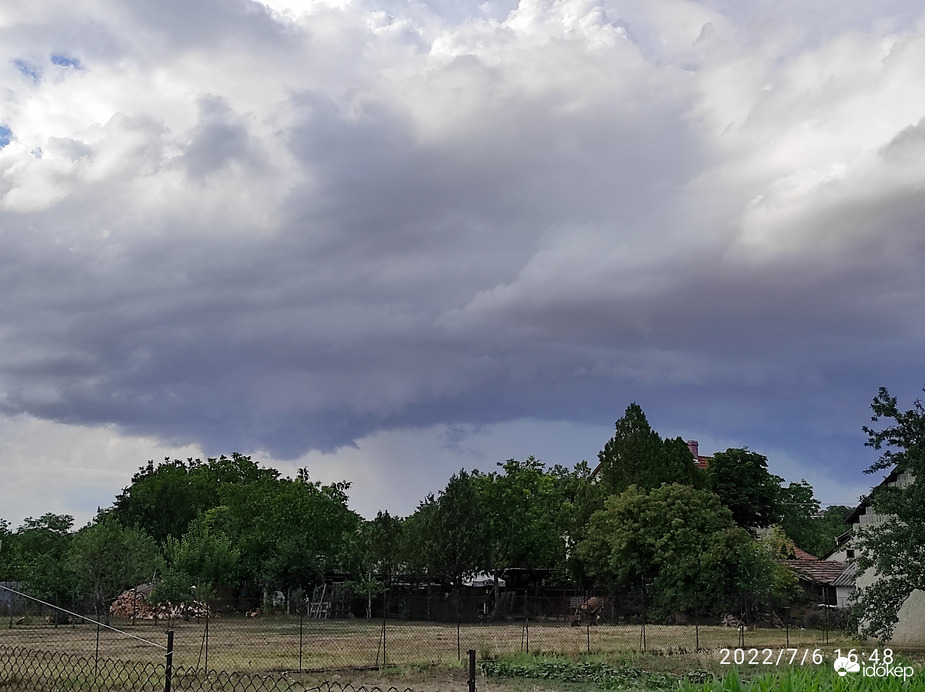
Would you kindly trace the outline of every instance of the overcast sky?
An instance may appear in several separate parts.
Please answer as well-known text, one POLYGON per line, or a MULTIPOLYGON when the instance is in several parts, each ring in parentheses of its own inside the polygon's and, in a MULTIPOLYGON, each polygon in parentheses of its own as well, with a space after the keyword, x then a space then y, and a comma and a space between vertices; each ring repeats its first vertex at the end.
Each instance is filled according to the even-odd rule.
POLYGON ((497 461, 533 455, 548 463, 593 462, 628 404, 636 400, 662 436, 699 439, 703 454, 743 445, 768 456, 772 472, 813 483, 822 502, 851 504, 877 480, 861 473, 875 458, 861 431, 878 386, 887 386, 907 408, 925 383, 925 10, 913 0, 702 0, 433 0, 33 0, 0 5, 0 515, 14 524, 49 511, 74 514, 80 524, 105 507, 148 459, 246 453, 289 474, 305 464, 316 480, 351 480, 351 505, 367 517, 384 508, 403 516, 462 467, 491 470, 497 461))

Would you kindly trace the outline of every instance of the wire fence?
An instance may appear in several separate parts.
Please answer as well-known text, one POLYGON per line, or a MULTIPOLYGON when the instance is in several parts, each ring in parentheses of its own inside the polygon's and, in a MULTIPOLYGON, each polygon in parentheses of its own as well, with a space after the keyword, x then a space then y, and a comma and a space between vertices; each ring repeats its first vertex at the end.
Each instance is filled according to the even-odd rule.
POLYGON ((512 591, 504 597, 510 607, 500 616, 479 599, 489 598, 484 594, 442 599, 443 610, 431 607, 430 617, 443 616, 446 621, 400 619, 401 600, 383 593, 365 609, 371 617, 357 617, 348 609, 313 607, 312 598, 298 598, 296 603, 263 603, 264 608, 233 612, 220 605, 174 609, 163 620, 134 617, 97 618, 74 607, 67 609, 40 601, 19 592, 0 622, 0 689, 7 690, 195 690, 327 690, 318 675, 332 671, 378 671, 397 666, 462 666, 470 649, 480 661, 523 652, 577 656, 584 654, 618 655, 630 652, 683 655, 725 648, 816 648, 850 641, 837 610, 812 604, 765 605, 746 604, 741 613, 694 613, 668 617, 657 612, 623 607, 602 596, 563 590, 532 599, 529 593, 512 591))

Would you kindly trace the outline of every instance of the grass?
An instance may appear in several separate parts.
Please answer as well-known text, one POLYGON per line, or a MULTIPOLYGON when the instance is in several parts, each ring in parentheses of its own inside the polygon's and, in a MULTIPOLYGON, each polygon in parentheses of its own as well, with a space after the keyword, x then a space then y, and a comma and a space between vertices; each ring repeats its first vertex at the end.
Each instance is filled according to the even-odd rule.
MULTIPOLYGON (((572 656, 591 653, 613 654, 642 651, 641 627, 608 624, 592 627, 570 627, 563 623, 508 623, 489 625, 462 625, 458 632, 455 624, 388 621, 382 638, 382 622, 362 620, 303 620, 301 631, 299 618, 282 616, 256 618, 224 617, 210 619, 207 636, 205 621, 160 623, 114 621, 112 625, 154 644, 148 644, 102 628, 97 649, 97 629, 95 625, 53 626, 33 624, 0 630, 0 644, 88 655, 123 660, 162 662, 168 625, 175 630, 175 665, 191 668, 202 667, 208 657, 208 667, 239 672, 252 672, 379 667, 383 664, 454 665, 473 648, 481 661, 527 650, 572 656)), ((699 637, 692 626, 648 626, 645 631, 645 649, 650 655, 696 659, 697 646, 719 659, 719 650, 739 645, 739 630, 721 627, 699 627, 699 637)), ((757 630, 744 632, 746 648, 822 647, 822 633, 814 630, 757 630)), ((853 646, 848 638, 830 635, 828 648, 853 646)))
MULTIPOLYGON (((815 684, 807 690, 853 690, 833 673, 823 680, 822 666, 789 672, 781 668, 777 678, 757 675, 768 667, 743 665, 738 667, 722 665, 723 650, 739 646, 739 630, 720 627, 646 626, 644 653, 640 626, 612 625, 573 628, 564 623, 507 623, 491 625, 462 625, 458 632, 455 624, 388 621, 383 643, 381 621, 351 620, 303 620, 290 616, 254 618, 222 617, 210 619, 207 636, 205 621, 160 623, 113 621, 114 626, 150 643, 101 628, 98 645, 96 625, 52 626, 34 622, 0 629, 0 646, 12 646, 116 662, 163 666, 167 627, 175 630, 174 666, 183 669, 191 681, 208 669, 243 675, 288 674, 309 686, 319 681, 450 691, 467 689, 464 661, 468 649, 473 649, 482 663, 479 691, 536 692, 540 690, 665 689, 705 692, 716 690, 759 692, 768 689, 789 689, 780 685, 815 684)), ((745 648, 824 650, 829 670, 835 649, 859 648, 851 639, 829 633, 829 642, 823 646, 820 630, 746 630, 745 648)))
POLYGON ((820 665, 794 666, 785 665, 769 670, 762 666, 722 666, 720 671, 708 661, 700 669, 678 669, 673 672, 655 671, 645 665, 652 660, 646 656, 635 660, 583 656, 578 660, 557 656, 540 656, 521 654, 481 663, 482 672, 490 678, 522 678, 534 680, 555 681, 578 690, 678 690, 682 692, 769 692, 773 690, 809 692, 833 692, 915 690, 925 690, 925 669, 921 664, 906 660, 898 660, 896 666, 902 670, 902 676, 873 677, 860 673, 850 673, 842 677, 837 674, 830 656, 820 665))

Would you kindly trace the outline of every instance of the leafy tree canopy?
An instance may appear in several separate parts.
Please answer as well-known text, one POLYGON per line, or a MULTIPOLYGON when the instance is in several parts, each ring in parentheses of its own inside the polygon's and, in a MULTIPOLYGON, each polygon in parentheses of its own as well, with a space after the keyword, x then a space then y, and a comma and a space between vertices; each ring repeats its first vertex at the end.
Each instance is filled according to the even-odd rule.
POLYGON ((464 469, 451 478, 437 499, 427 522, 428 542, 432 551, 431 558, 433 572, 452 582, 458 587, 464 577, 476 573, 486 562, 488 528, 484 508, 474 479, 464 469))
POLYGON ((152 580, 161 567, 160 551, 154 539, 138 527, 125 527, 111 514, 102 514, 97 520, 75 534, 68 553, 68 566, 75 576, 77 590, 83 594, 91 594, 97 614, 109 619, 109 606, 120 593, 143 582, 152 580))
POLYGON ((14 577, 22 581, 27 590, 36 597, 59 603, 74 590, 74 581, 67 568, 66 557, 73 537, 70 531, 73 525, 73 517, 69 515, 59 515, 48 513, 37 519, 27 517, 14 536, 12 560, 14 577))
POLYGON ((131 484, 116 498, 112 512, 123 525, 141 527, 160 543, 164 543, 169 536, 179 540, 186 532, 189 524, 200 514, 221 504, 222 500, 221 489, 230 486, 244 486, 266 480, 276 480, 280 473, 274 469, 261 467, 248 456, 234 453, 229 457, 210 458, 205 462, 190 458, 185 461, 168 459, 157 465, 151 460, 133 476, 131 484))
POLYGON ((862 633, 884 641, 890 638, 897 622, 899 609, 914 589, 925 590, 925 408, 918 399, 910 409, 903 412, 885 387, 880 389, 871 406, 873 413, 871 421, 882 425, 862 428, 868 436, 866 445, 881 452, 880 458, 867 469, 868 473, 889 469, 899 474, 905 472, 908 476, 904 483, 883 484, 874 489, 869 498, 871 510, 888 519, 882 523, 870 524, 857 532, 861 550, 858 562, 859 570, 873 570, 876 579, 872 585, 860 590, 858 605, 863 614, 862 633))
POLYGON ((678 483, 697 486, 702 486, 702 472, 694 463, 689 447, 679 438, 664 440, 651 427, 639 404, 633 403, 627 407, 623 417, 615 422, 615 436, 606 443, 599 455, 602 481, 609 494, 619 494, 631 485, 648 490, 659 487, 663 483, 678 483))
POLYGON ((479 494, 486 524, 486 552, 483 569, 498 576, 505 568, 514 567, 528 569, 561 567, 565 558, 565 534, 568 508, 565 484, 568 473, 562 466, 547 469, 542 462, 531 456, 524 461, 510 459, 498 465, 502 471, 488 474, 473 473, 473 479, 479 494))
POLYGON ((734 520, 738 525, 751 531, 771 525, 777 521, 778 503, 782 479, 767 471, 767 458, 762 455, 744 448, 731 448, 715 455, 708 465, 707 472, 709 488, 732 513, 734 520))
POLYGON ((233 585, 237 580, 240 551, 234 547, 231 540, 220 528, 215 526, 215 513, 207 513, 194 520, 180 541, 169 535, 164 548, 165 567, 154 596, 155 601, 170 601, 174 603, 211 599, 217 587, 233 585))
POLYGON ((744 590, 767 589, 773 561, 744 530, 736 526, 731 513, 713 493, 682 484, 661 485, 649 492, 634 486, 608 499, 604 509, 592 516, 587 538, 579 546, 579 550, 592 572, 603 578, 612 579, 626 587, 633 587, 642 583, 653 585, 661 607, 667 610, 690 610, 699 597, 701 608, 716 608, 739 597, 744 590))
POLYGON ((0 580, 8 580, 13 578, 14 574, 14 562, 13 555, 15 548, 13 534, 9 529, 10 525, 8 521, 0 518, 0 580))
POLYGON ((790 482, 787 486, 781 486, 777 502, 779 523, 786 534, 799 548, 815 556, 822 557, 836 548, 836 539, 850 528, 844 521, 851 509, 844 506, 831 506, 823 511, 819 502, 815 497, 812 486, 804 480, 799 483, 790 482))
POLYGON ((347 506, 348 482, 325 485, 311 481, 306 470, 302 469, 295 479, 267 476, 247 484, 226 484, 220 488, 221 506, 212 509, 212 521, 222 528, 240 551, 240 565, 244 579, 264 587, 284 590, 305 589, 323 577, 325 571, 338 568, 344 548, 345 536, 355 531, 361 519, 347 506))

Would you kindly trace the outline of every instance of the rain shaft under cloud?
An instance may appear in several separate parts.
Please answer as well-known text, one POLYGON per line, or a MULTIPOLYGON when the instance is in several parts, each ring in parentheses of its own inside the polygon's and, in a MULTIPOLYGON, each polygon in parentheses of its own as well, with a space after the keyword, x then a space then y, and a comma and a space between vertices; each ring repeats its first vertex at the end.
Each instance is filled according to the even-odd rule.
MULTIPOLYGON (((502 425, 525 419, 607 427, 635 399, 666 434, 681 430, 814 461, 830 471, 859 449, 866 405, 881 383, 909 396, 922 384, 925 178, 925 17, 912 3, 816 3, 751 2, 748 9, 719 2, 524 0, 518 6, 384 2, 213 2, 63 4, 44 0, 0 12, 0 291, 0 411, 11 421, 36 419, 218 452, 263 450, 279 460, 337 450, 375 436, 448 426, 502 425)), ((512 456, 545 455, 526 438, 512 456)), ((126 475, 144 459, 124 463, 126 475)))

